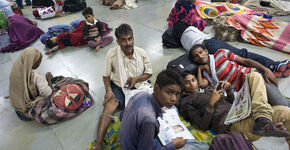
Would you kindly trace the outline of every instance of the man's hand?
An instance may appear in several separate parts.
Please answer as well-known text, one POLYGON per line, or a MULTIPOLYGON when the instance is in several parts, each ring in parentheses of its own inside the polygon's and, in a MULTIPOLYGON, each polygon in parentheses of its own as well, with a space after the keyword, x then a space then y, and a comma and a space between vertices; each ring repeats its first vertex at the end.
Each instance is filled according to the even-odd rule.
POLYGON ((231 87, 231 84, 229 82, 225 81, 220 81, 222 85, 222 87, 221 85, 222 89, 226 89, 224 90, 228 91, 232 89, 231 87))
POLYGON ((107 91, 104 97, 104 100, 103 105, 108 101, 111 99, 116 99, 116 98, 113 92, 111 91, 107 91))
POLYGON ((181 137, 176 137, 178 138, 173 139, 173 141, 172 141, 175 147, 175 148, 179 149, 177 148, 182 148, 185 144, 186 140, 181 137))
POLYGON ((48 55, 52 54, 54 52, 52 51, 54 50, 50 49, 46 51, 45 54, 48 55))
POLYGON ((206 71, 208 73, 212 72, 210 70, 210 68, 208 64, 204 64, 206 65, 199 65, 198 68, 199 69, 202 71, 206 71))
POLYGON ((53 74, 52 76, 51 72, 47 72, 46 75, 46 79, 48 82, 52 82, 51 81, 53 78, 53 74))
POLYGON ((221 96, 219 93, 222 91, 220 90, 217 91, 217 89, 218 83, 215 87, 215 88, 213 92, 210 100, 209 103, 209 104, 212 108, 215 104, 217 102, 220 100, 221 96))
POLYGON ((271 70, 267 68, 264 72, 264 77, 267 83, 273 82, 271 83, 275 84, 278 88, 278 81, 276 77, 273 73, 274 72, 269 71, 271 70))
POLYGON ((129 89, 133 88, 137 82, 137 78, 135 77, 130 77, 128 78, 126 83, 130 83, 130 86, 127 88, 129 89))

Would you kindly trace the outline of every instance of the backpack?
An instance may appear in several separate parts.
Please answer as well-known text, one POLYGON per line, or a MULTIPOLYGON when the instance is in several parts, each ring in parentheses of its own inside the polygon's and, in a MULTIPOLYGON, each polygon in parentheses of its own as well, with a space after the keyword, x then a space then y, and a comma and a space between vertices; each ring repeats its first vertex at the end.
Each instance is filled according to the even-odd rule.
POLYGON ((86 1, 84 0, 65 0, 64 2, 63 11, 68 12, 76 12, 81 10, 85 8, 86 8, 86 1))
POLYGON ((58 91, 55 94, 53 98, 53 103, 57 106, 70 110, 77 110, 83 102, 84 96, 85 95, 82 89, 76 84, 65 84, 67 85, 62 85, 58 91))
POLYGON ((197 68, 197 64, 196 64, 191 60, 189 56, 189 52, 185 53, 187 54, 182 55, 177 58, 173 60, 168 63, 166 69, 172 69, 180 73, 183 73, 185 71, 194 72, 192 73, 196 72, 197 68))
POLYGON ((32 8, 38 8, 47 7, 54 6, 54 1, 52 0, 32 0, 32 8))
POLYGON ((177 48, 182 47, 182 45, 180 39, 181 38, 178 38, 177 34, 174 30, 173 27, 171 27, 167 29, 162 35, 162 42, 165 47, 170 48, 177 48))
POLYGON ((252 143, 250 141, 246 140, 243 134, 239 132, 234 132, 230 134, 220 134, 214 138, 213 137, 212 143, 209 150, 256 150, 256 149, 252 143))

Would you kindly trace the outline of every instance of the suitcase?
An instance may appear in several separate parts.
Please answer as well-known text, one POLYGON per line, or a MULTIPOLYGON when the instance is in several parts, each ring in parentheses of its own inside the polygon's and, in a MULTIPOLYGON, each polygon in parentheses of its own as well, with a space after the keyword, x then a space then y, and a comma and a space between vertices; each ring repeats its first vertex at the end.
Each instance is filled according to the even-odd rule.
POLYGON ((189 52, 186 53, 171 61, 167 64, 167 69, 172 69, 180 73, 184 73, 182 72, 187 71, 194 73, 196 73, 197 69, 197 67, 198 65, 193 62, 189 57, 189 52))

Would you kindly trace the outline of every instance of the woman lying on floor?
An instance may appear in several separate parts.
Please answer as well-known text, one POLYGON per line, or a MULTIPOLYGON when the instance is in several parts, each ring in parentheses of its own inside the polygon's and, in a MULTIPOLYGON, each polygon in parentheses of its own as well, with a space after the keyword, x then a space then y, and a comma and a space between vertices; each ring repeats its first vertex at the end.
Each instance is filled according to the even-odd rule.
POLYGON ((38 39, 43 32, 43 31, 36 26, 37 24, 37 22, 32 21, 22 16, 18 16, 14 15, 9 17, 8 20, 9 25, 8 26, 8 31, 10 42, 8 46, 1 48, 1 52, 13 52, 18 50, 23 49, 27 47, 33 42, 38 39))
MULTIPOLYGON (((271 106, 268 104, 267 99, 262 101, 265 103, 258 103, 262 100, 256 98, 252 98, 252 106, 251 115, 246 118, 233 123, 229 125, 224 124, 226 118, 230 110, 232 104, 235 98, 232 91, 231 84, 225 81, 221 81, 221 89, 217 89, 218 85, 214 89, 207 85, 207 80, 202 79, 200 70, 198 71, 198 75, 197 79, 192 73, 187 72, 183 73, 184 83, 184 92, 181 94, 178 106, 179 111, 185 118, 188 121, 192 124, 194 124, 202 130, 206 130, 211 129, 216 132, 221 133, 238 131, 244 134, 252 141, 258 140, 262 136, 286 136, 287 142, 290 147, 290 133, 284 130, 290 130, 290 108, 281 105, 271 106), (221 94, 223 88, 225 93, 226 91, 227 97, 221 94), (272 120, 271 120, 266 117, 270 113, 272 120), (261 111, 264 107, 265 109, 261 111)), ((249 84, 252 84, 249 82, 254 82, 253 79, 259 77, 255 75, 248 75, 249 84)), ((262 85, 261 88, 265 84, 262 82, 257 83, 262 85)), ((258 91, 257 93, 261 95, 258 91)), ((261 80, 263 80, 261 76, 261 80)))
POLYGON ((39 50, 31 48, 26 48, 22 53, 16 61, 13 66, 9 79, 9 93, 11 105, 15 108, 16 113, 21 120, 26 120, 26 121, 35 119, 38 122, 47 125, 56 123, 66 119, 71 118, 81 113, 92 105, 92 100, 89 91, 88 83, 85 82, 79 79, 68 78, 62 77, 57 77, 53 78, 52 74, 48 72, 45 77, 35 70, 40 66, 42 59, 42 55, 39 50))

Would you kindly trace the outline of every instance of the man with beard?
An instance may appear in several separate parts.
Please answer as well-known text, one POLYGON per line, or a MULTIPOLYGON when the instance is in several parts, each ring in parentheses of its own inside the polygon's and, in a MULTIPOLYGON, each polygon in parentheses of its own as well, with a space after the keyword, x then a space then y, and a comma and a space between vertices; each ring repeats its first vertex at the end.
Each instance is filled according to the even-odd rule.
POLYGON ((118 46, 113 48, 109 50, 106 56, 105 67, 103 76, 103 80, 105 87, 106 91, 104 103, 104 109, 98 124, 96 147, 93 147, 93 149, 103 149, 102 145, 104 136, 111 122, 111 118, 116 109, 122 110, 125 105, 125 96, 123 90, 128 89, 134 89, 138 88, 143 84, 151 77, 152 73, 152 69, 148 54, 147 55, 146 51, 138 47, 134 46, 134 41, 133 32, 131 28, 128 24, 121 24, 115 31, 115 35, 117 39, 118 46))

